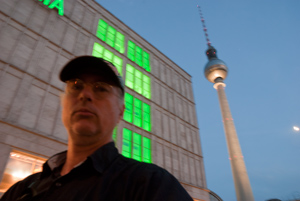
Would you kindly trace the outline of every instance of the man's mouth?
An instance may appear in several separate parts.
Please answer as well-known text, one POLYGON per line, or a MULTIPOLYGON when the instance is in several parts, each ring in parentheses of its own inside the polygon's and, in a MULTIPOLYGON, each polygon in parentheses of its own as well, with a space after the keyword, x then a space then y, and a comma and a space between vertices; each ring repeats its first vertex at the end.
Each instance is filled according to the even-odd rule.
POLYGON ((94 113, 87 109, 78 109, 80 110, 76 110, 74 113, 75 115, 86 116, 91 116, 96 115, 94 113))

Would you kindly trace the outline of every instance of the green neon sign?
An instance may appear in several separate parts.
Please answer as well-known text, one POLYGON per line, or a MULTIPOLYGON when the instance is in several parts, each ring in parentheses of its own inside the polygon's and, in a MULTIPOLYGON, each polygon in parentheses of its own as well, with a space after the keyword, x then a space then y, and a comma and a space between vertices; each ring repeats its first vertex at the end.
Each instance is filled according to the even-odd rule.
POLYGON ((52 0, 37 0, 39 1, 43 1, 43 4, 47 6, 51 9, 56 8, 58 9, 58 14, 62 16, 64 15, 64 0, 54 0, 50 5, 50 1, 52 0))

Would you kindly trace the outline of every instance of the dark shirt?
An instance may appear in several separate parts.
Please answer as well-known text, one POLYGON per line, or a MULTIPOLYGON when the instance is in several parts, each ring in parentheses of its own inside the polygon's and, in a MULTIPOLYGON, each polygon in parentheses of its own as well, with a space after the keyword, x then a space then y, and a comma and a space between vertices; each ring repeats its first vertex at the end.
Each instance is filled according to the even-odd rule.
POLYGON ((66 175, 60 177, 60 170, 65 161, 66 151, 53 156, 43 165, 43 172, 34 174, 15 184, 2 196, 1 201, 29 200, 34 201, 40 200, 45 201, 69 201, 73 200, 80 201, 86 200, 87 201, 170 201, 191 201, 193 200, 179 183, 176 178, 164 169, 152 164, 139 162, 125 157, 119 154, 113 143, 108 143, 96 151, 83 162, 74 168, 66 175))

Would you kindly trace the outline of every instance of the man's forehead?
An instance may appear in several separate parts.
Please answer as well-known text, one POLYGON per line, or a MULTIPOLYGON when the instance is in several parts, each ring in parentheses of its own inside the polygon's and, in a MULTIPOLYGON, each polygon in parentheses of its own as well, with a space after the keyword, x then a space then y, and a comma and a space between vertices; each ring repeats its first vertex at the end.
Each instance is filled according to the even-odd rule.
POLYGON ((105 82, 109 84, 116 85, 111 78, 108 77, 103 75, 88 73, 83 73, 85 74, 81 74, 74 77, 73 79, 80 79, 86 82, 99 82, 97 81, 105 82))

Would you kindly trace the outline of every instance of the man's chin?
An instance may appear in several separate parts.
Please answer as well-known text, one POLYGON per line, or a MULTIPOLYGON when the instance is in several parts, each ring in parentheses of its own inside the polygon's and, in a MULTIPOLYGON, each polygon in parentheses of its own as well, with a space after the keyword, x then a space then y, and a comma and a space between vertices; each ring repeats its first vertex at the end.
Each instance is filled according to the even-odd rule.
POLYGON ((72 129, 74 134, 80 136, 93 136, 97 134, 98 133, 97 130, 94 125, 90 125, 88 124, 82 125, 82 124, 80 125, 74 125, 72 129))

